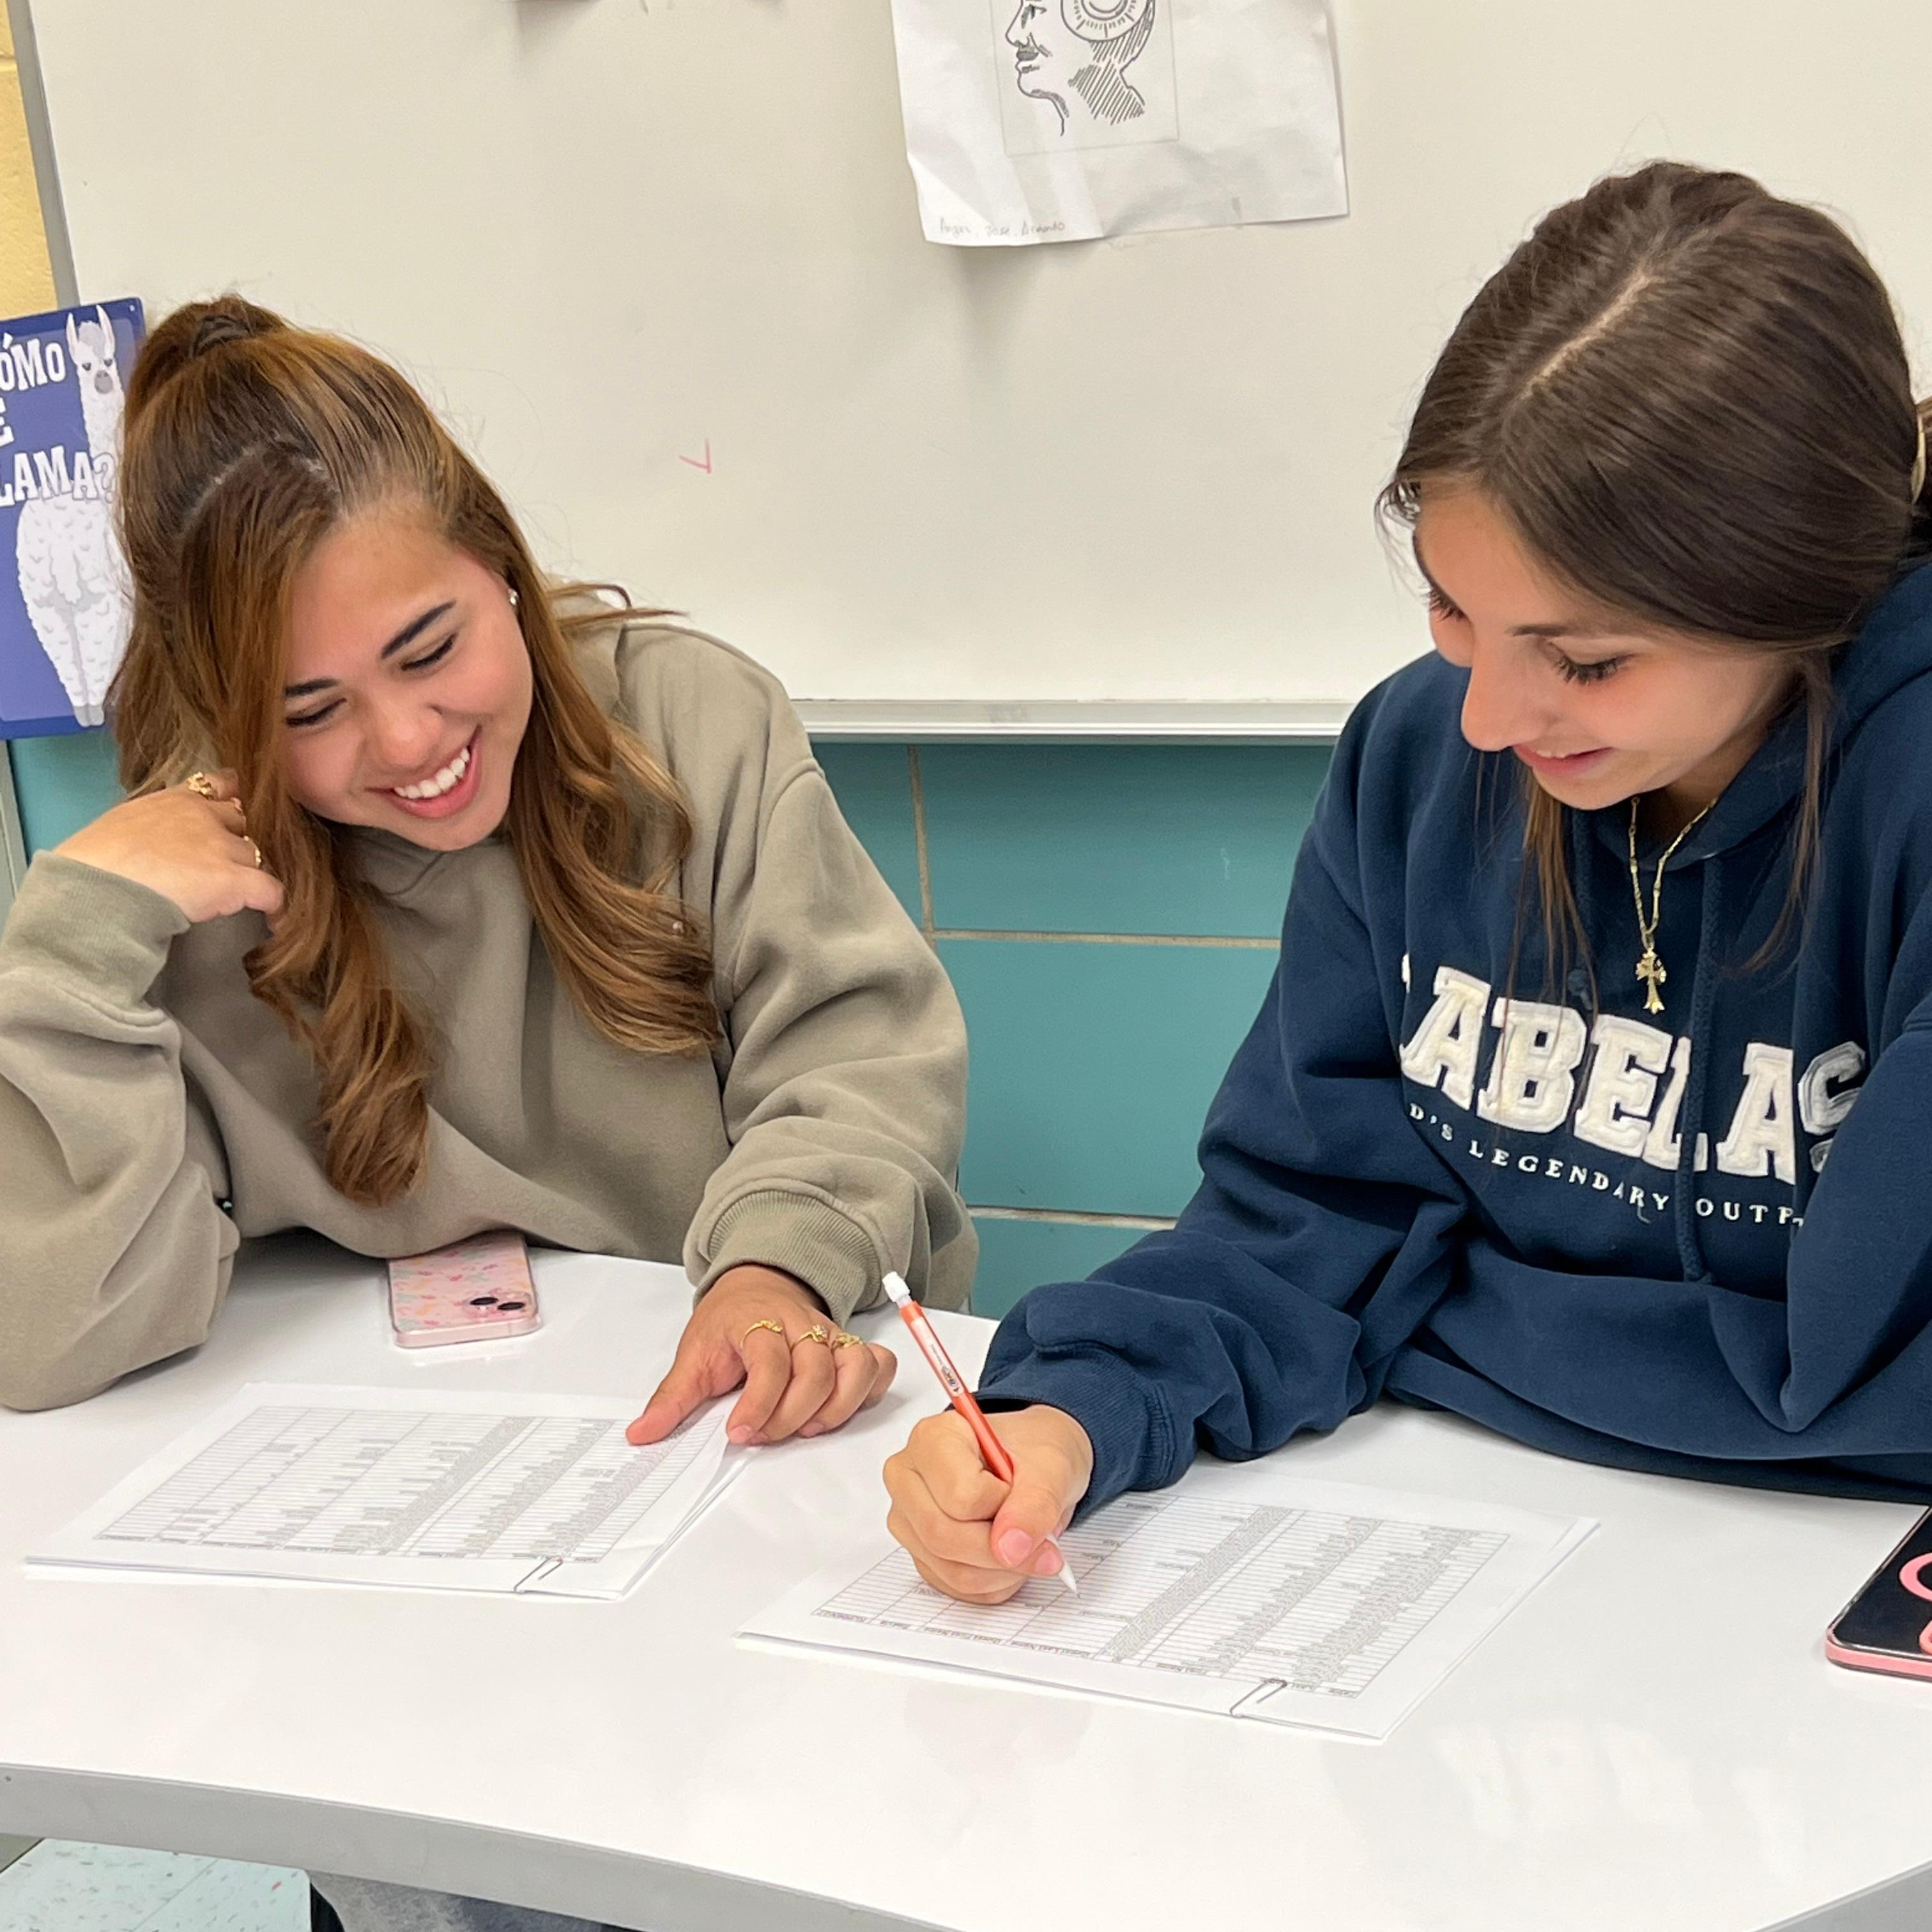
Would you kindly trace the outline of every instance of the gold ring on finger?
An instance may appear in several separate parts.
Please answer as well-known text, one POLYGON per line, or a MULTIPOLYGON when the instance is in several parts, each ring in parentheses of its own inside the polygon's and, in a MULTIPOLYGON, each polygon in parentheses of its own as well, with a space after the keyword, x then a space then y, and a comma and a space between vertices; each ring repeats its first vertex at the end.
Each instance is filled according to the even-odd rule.
POLYGON ((830 1345, 834 1350, 857 1346, 863 1346, 863 1339, 857 1335, 848 1333, 841 1333, 831 1338, 830 1345))
POLYGON ((784 1337, 784 1331, 782 1324, 773 1319, 764 1318, 754 1322, 748 1327, 741 1337, 741 1343, 752 1334, 761 1330, 769 1330, 784 1337))
POLYGON ((803 1331, 793 1344, 794 1348, 802 1343, 808 1341, 831 1346, 831 1336, 823 1324, 814 1324, 803 1331))
POLYGON ((206 772, 197 771, 190 774, 184 782, 184 789, 206 800, 214 800, 218 797, 212 781, 206 772))
POLYGON ((252 853, 254 866, 257 868, 262 868, 265 866, 265 859, 261 848, 252 837, 244 833, 242 836, 252 853))

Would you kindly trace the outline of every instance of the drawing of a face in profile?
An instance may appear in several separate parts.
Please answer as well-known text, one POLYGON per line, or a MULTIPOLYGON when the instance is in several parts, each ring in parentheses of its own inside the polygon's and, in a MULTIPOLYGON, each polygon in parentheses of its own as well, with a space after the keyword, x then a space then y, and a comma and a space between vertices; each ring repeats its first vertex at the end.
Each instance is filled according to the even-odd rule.
POLYGON ((1050 152, 1058 147, 1084 148, 1175 138, 1172 53, 1165 14, 1170 0, 1018 0, 1001 36, 1011 52, 1014 86, 1024 100, 1017 118, 1003 100, 1010 152, 1050 152))

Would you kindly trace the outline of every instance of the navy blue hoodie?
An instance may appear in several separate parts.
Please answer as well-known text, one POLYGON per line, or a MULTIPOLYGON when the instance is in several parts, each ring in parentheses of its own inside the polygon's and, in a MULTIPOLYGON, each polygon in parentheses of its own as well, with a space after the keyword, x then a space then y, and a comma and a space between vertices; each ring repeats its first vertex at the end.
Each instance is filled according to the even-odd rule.
MULTIPOLYGON (((1932 1497, 1932 567, 1904 577, 1838 662, 1835 746, 1808 916, 1771 965, 1752 967, 1785 908, 1804 758, 1802 718, 1782 723, 1670 860, 1661 893, 1665 1012, 1645 1011, 1625 806, 1565 815, 1589 959, 1552 988, 1534 898, 1520 919, 1522 824, 1514 760, 1480 758, 1459 735, 1466 674, 1434 656, 1404 668, 1360 704, 1343 734, 1295 872, 1275 982, 1212 1107, 1199 1148, 1202 1185, 1174 1229, 1152 1234, 1088 1281, 1036 1289, 1000 1324, 982 1385, 1000 1404, 1050 1402, 1081 1420, 1096 1451, 1088 1505, 1176 1479, 1199 1445, 1231 1459, 1256 1456, 1388 1396, 1456 1412, 1521 1441, 1587 1460, 1712 1479, 1894 1498, 1932 1497)), ((1646 898, 1659 850, 1641 848, 1646 898)))

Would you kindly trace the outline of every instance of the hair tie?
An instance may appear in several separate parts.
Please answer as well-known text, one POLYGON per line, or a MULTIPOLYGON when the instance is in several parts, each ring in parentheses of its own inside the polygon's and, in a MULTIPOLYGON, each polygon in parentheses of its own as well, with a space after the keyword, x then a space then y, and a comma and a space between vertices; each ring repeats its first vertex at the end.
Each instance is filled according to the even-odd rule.
POLYGON ((188 350, 188 358, 193 361, 232 343, 249 340, 271 331, 272 319, 224 303, 212 306, 198 320, 188 350))

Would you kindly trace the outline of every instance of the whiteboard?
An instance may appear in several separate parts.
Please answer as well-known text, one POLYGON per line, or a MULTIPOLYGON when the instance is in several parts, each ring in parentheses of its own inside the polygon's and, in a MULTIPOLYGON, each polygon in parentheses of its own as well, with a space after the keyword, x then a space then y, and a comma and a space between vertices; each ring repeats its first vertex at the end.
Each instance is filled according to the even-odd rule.
POLYGON ((545 562, 622 580, 750 650, 806 699, 862 701, 889 721, 932 706, 1121 704, 1154 720, 1179 704, 1330 716, 1426 643, 1416 597, 1376 536, 1370 508, 1428 364, 1463 304, 1540 211, 1607 170, 1663 153, 1738 167, 1849 214, 1913 322, 1932 312, 1932 145, 1924 106, 1932 12, 1924 0, 1334 0, 1352 212, 1344 219, 1011 250, 952 250, 921 240, 903 146, 887 0, 32 0, 32 10, 80 293, 141 295, 152 313, 223 286, 364 340, 402 362, 440 402, 517 507, 545 562))

